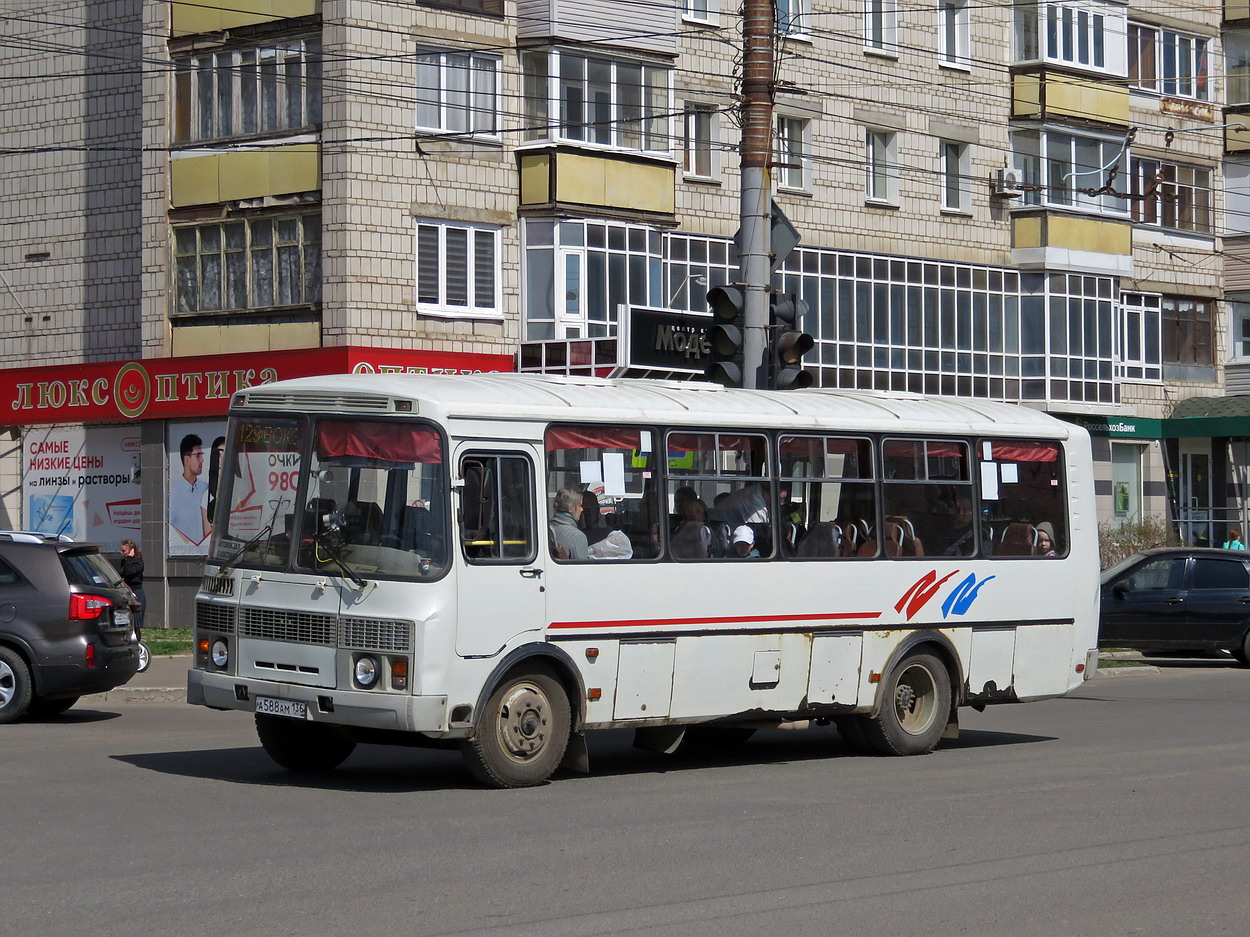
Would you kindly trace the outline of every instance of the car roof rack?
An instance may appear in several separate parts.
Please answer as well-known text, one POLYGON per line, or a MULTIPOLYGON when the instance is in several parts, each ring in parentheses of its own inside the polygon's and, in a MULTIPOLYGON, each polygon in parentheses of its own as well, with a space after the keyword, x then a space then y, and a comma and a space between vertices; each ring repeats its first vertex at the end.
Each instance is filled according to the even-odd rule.
POLYGON ((0 541, 30 543, 70 543, 74 542, 72 538, 65 534, 57 534, 44 532, 20 530, 0 530, 0 541))

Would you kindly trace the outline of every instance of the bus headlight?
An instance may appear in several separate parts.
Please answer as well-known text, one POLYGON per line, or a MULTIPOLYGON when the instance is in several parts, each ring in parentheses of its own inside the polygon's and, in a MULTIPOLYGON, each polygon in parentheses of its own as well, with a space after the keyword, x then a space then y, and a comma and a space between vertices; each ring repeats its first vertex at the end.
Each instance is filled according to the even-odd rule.
POLYGON ((224 669, 227 665, 229 660, 229 654, 226 642, 222 639, 218 639, 212 644, 211 651, 211 658, 213 665, 220 669, 224 669))
POLYGON ((379 669, 377 661, 372 656, 361 656, 356 659, 354 667, 354 680, 359 687, 366 689, 373 687, 377 683, 379 669))

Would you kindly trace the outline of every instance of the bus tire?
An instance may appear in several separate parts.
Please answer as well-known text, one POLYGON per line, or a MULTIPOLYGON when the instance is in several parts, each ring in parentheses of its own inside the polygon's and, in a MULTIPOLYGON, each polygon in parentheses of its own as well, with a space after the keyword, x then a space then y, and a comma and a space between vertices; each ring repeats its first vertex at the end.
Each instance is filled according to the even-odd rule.
POLYGON ((879 714, 865 721, 864 728, 866 738, 879 753, 890 755, 916 755, 931 752, 942 736, 950 715, 951 689, 948 671, 940 659, 930 653, 917 653, 904 658, 895 665, 886 679, 879 714))
POLYGON ((292 772, 305 773, 328 771, 338 767, 354 750, 357 744, 344 727, 298 720, 282 716, 256 714, 255 719, 257 734, 266 753, 280 766, 292 772))
POLYGON ((571 709, 568 697, 560 682, 547 673, 533 672, 516 674, 505 678, 489 697, 475 735, 461 744, 466 765, 475 778, 486 786, 497 788, 515 788, 533 786, 545 782, 561 763, 569 741, 571 726, 571 709))
POLYGON ((849 748, 858 753, 867 753, 876 751, 875 747, 870 741, 866 732, 867 717, 859 715, 848 715, 835 717, 835 724, 839 733, 849 748))

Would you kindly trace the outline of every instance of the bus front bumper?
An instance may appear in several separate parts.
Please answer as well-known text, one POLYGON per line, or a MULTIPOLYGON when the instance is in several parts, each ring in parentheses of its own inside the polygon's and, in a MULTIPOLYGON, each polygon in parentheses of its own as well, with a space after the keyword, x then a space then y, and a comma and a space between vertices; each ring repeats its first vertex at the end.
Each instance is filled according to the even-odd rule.
POLYGON ((447 735, 447 696, 422 696, 305 686, 191 669, 188 673, 187 703, 216 709, 255 712, 258 698, 305 703, 306 718, 310 721, 367 728, 447 735))

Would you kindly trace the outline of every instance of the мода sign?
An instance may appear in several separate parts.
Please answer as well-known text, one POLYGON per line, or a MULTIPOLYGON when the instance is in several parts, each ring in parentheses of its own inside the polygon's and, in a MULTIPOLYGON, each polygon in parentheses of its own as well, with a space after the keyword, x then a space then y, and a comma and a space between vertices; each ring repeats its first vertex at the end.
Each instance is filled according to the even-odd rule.
POLYGON ((0 421, 4 425, 115 422, 121 420, 224 416, 230 395, 237 390, 291 378, 338 373, 435 373, 458 374, 514 370, 512 355, 470 354, 350 346, 240 354, 170 358, 155 358, 19 369, 0 370, 0 399, 7 400, 8 419, 0 421))

